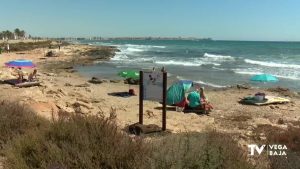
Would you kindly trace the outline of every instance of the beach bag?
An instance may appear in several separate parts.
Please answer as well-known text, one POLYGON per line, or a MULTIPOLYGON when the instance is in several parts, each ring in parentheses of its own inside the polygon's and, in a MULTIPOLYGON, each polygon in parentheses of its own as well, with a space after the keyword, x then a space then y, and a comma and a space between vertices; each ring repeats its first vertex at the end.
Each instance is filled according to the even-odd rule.
POLYGON ((133 89, 129 89, 129 94, 132 95, 136 95, 135 90, 133 89))

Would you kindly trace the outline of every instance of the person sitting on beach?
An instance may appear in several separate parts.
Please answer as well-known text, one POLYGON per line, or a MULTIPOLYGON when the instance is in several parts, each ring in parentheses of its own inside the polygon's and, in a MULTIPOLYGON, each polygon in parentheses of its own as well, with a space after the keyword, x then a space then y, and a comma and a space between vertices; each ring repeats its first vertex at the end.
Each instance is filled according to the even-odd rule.
POLYGON ((205 88, 201 87, 199 92, 199 90, 194 91, 190 93, 189 92, 188 98, 187 98, 189 102, 188 107, 192 109, 196 109, 209 111, 214 108, 212 106, 209 102, 208 102, 206 97, 204 93, 204 89, 205 88))
POLYGON ((35 78, 36 80, 37 76, 36 78, 37 74, 37 70, 35 68, 32 73, 30 73, 28 77, 28 81, 32 82, 34 79, 35 78))
POLYGON ((22 83, 24 79, 24 74, 20 66, 17 70, 18 77, 17 81, 19 82, 17 83, 22 83))
POLYGON ((201 100, 200 95, 198 90, 195 91, 191 92, 190 92, 187 97, 187 99, 189 103, 188 102, 188 107, 192 109, 196 109, 200 107, 201 107, 201 100))
POLYGON ((208 101, 205 95, 204 91, 204 87, 201 87, 200 90, 200 101, 202 104, 201 105, 202 109, 206 110, 210 111, 209 110, 213 109, 213 107, 208 101))

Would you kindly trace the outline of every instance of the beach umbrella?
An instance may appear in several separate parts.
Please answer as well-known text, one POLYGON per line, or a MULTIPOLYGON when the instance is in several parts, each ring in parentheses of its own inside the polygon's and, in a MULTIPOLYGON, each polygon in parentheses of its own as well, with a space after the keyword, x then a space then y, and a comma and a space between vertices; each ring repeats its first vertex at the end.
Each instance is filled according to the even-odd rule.
POLYGON ((172 105, 181 102, 185 97, 185 92, 187 92, 191 87, 193 82, 192 81, 182 80, 178 82, 169 87, 167 91, 166 101, 168 105, 172 105))
POLYGON ((140 74, 139 73, 139 72, 132 70, 124 70, 126 71, 122 71, 117 74, 120 76, 126 78, 139 79, 140 74))
POLYGON ((4 64, 8 67, 12 67, 21 68, 33 68, 37 66, 30 60, 18 59, 20 60, 15 60, 7 62, 4 64))
POLYGON ((265 82, 277 82, 278 80, 276 77, 270 74, 257 74, 259 75, 254 75, 253 78, 252 76, 250 80, 252 81, 265 82))

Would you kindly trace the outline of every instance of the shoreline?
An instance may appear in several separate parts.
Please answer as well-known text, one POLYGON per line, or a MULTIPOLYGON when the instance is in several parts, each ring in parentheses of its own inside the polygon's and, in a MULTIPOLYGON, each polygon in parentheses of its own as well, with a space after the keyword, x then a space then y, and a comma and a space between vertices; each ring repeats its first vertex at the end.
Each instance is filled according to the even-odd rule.
MULTIPOLYGON (((1 54, 0 64, 4 65, 7 60, 15 59, 20 57, 31 59, 38 64, 38 78, 42 81, 42 85, 38 87, 22 88, 16 88, 7 84, 1 84, 0 89, 3 91, 0 100, 19 102, 26 105, 32 109, 38 114, 46 118, 50 119, 54 116, 63 116, 63 113, 90 115, 102 115, 109 117, 112 108, 116 110, 117 124, 121 128, 138 121, 138 96, 126 98, 108 95, 112 93, 128 91, 128 86, 121 81, 104 81, 100 84, 93 84, 88 82, 88 78, 83 76, 74 70, 75 65, 84 61, 84 65, 92 64, 94 60, 89 58, 87 60, 88 55, 83 55, 83 53, 95 48, 88 45, 69 45, 61 48, 61 51, 57 51, 59 55, 58 57, 44 57, 45 50, 41 49, 35 49, 31 51, 24 51, 25 55, 15 53, 1 54)), ((167 128, 173 133, 178 133, 188 131, 201 132, 210 127, 222 132, 236 134, 240 144, 244 146, 252 140, 253 132, 259 125, 269 125, 286 129, 287 126, 300 121, 300 102, 299 95, 288 95, 284 92, 274 90, 270 91, 265 89, 245 88, 241 86, 239 89, 235 87, 223 89, 212 89, 206 90, 206 94, 209 100, 213 105, 214 109, 209 116, 178 112, 170 108, 167 113, 167 128), (264 92, 269 95, 285 97, 289 98, 293 102, 286 104, 282 104, 266 106, 260 106, 243 105, 237 102, 242 98, 258 92, 264 92), (284 124, 277 124, 278 119, 283 119, 284 124), (245 127, 237 127, 242 125, 245 127)), ((159 103, 150 101, 144 101, 144 116, 145 124, 154 124, 161 125, 161 112, 159 103)), ((95 59, 109 59, 117 49, 101 47, 107 51, 101 54, 109 54, 104 57, 95 59)), ((3 75, 7 68, 1 67, 1 81, 4 77, 3 75)), ((135 90, 138 91, 138 86, 134 86, 135 90)))

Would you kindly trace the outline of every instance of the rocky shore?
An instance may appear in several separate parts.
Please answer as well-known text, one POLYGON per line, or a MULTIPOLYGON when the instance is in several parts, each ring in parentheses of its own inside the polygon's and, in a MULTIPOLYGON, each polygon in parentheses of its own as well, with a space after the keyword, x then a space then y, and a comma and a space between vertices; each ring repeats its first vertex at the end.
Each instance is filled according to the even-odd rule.
MULTIPOLYGON (((128 91, 128 85, 124 84, 124 81, 100 79, 89 79, 78 74, 74 68, 75 65, 93 64, 96 61, 102 61, 110 59, 118 49, 111 47, 100 47, 85 45, 68 45, 59 49, 45 49, 41 48, 28 51, 23 51, 22 54, 16 53, 2 54, 0 58, 0 64, 2 65, 9 60, 24 58, 33 60, 38 66, 38 78, 41 82, 41 86, 37 86, 28 88, 17 88, 3 82, 0 85, 0 100, 19 102, 34 110, 38 114, 49 119, 70 114, 95 115, 110 117, 115 117, 117 125, 122 128, 138 121, 138 96, 126 97, 121 97, 114 95, 114 93, 128 91), (57 54, 55 57, 47 57, 46 54, 51 51, 57 54)), ((192 113, 186 113, 178 112, 169 106, 167 114, 167 127, 170 131, 175 133, 187 131, 196 131, 200 132, 208 128, 213 128, 219 131, 229 133, 235 134, 241 145, 247 145, 257 135, 256 130, 263 125, 280 128, 285 130, 291 125, 300 127, 300 102, 299 95, 292 91, 281 89, 266 90, 242 86, 240 86, 219 90, 208 90, 206 94, 209 100, 214 105, 214 110, 208 115, 199 115, 192 113), (263 92, 270 95, 285 97, 291 100, 291 103, 266 106, 256 106, 239 104, 239 100, 244 97, 254 94, 258 92, 263 92)), ((145 124, 161 124, 161 106, 158 102, 144 101, 144 108, 145 112, 144 117, 145 124)), ((0 79, 4 80, 11 77, 7 67, 2 67, 0 71, 0 79)), ((138 85, 132 86, 138 92, 138 85)), ((264 138, 264 134, 258 137, 264 138)), ((33 70, 24 70, 29 72, 33 70)))

